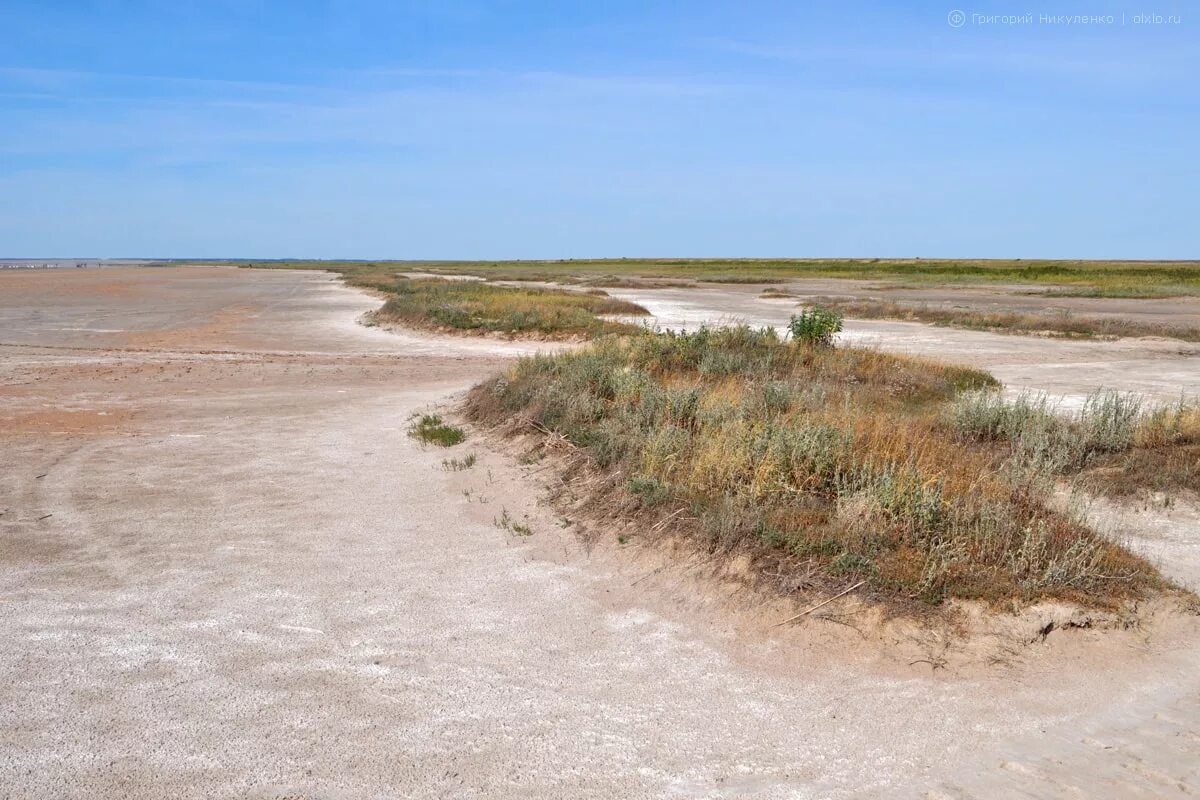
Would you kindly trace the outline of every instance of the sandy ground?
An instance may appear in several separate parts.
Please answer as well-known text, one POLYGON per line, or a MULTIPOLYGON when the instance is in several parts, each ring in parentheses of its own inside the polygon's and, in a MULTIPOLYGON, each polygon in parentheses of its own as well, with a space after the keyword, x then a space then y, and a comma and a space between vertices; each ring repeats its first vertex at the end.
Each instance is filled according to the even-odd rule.
MULTIPOLYGON (((771 615, 710 591, 684 573, 646 573, 646 558, 608 544, 587 552, 538 497, 535 474, 474 440, 450 453, 478 452, 481 463, 466 473, 441 470, 446 451, 421 448, 404 434, 409 414, 444 402, 531 345, 383 332, 353 322, 375 302, 319 273, 194 269, 0 273, 0 798, 385 797, 1188 797, 1200 791, 1200 633, 1190 618, 1128 633, 1074 631, 1013 652, 1001 663, 954 671, 882 656, 839 626, 815 621, 765 635, 771 615), (514 538, 492 524, 503 511, 530 522, 534 535, 514 538)), ((1058 370, 1037 371, 1036 340, 914 328, 1000 357, 1032 386, 1081 392, 1097 364, 1156 362, 1195 381, 1194 359, 1141 343, 1129 351, 1050 349, 1058 370)), ((1107 509, 1120 535, 1135 536, 1181 581, 1200 578, 1194 510, 1178 507, 1169 514, 1107 509)), ((693 298, 637 298, 664 316, 693 314, 693 298)), ((734 293, 710 302, 709 320, 748 302, 734 293)), ((1131 376, 1136 388, 1168 386, 1149 369, 1131 376)), ((928 346, 890 341, 910 326, 881 328, 884 346, 928 346)))

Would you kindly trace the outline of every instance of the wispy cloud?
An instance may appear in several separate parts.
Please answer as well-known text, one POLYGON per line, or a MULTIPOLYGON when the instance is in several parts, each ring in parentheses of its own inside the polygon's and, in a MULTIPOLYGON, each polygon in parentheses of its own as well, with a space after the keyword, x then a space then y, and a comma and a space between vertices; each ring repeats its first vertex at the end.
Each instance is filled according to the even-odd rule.
POLYGON ((0 67, 0 79, 12 83, 63 93, 78 92, 100 87, 138 86, 143 88, 158 87, 174 90, 183 89, 208 89, 254 91, 296 91, 308 88, 306 84, 248 80, 235 80, 215 78, 58 69, 16 67, 0 67))
POLYGON ((989 39, 964 43, 940 41, 926 43, 920 47, 890 47, 853 45, 807 47, 727 38, 705 38, 696 42, 700 48, 765 61, 813 67, 830 66, 842 69, 869 69, 875 74, 916 69, 931 72, 950 72, 965 69, 1005 76, 1065 78, 1112 87, 1134 87, 1191 82, 1189 77, 1200 64, 1200 56, 1194 48, 1156 47, 1123 48, 1109 41, 1064 43, 1060 40, 1042 43, 989 39))
POLYGON ((40 104, 0 130, 0 151, 13 157, 69 154, 74 161, 84 154, 122 154, 148 166, 191 161, 213 161, 271 142, 284 153, 255 152, 257 159, 285 158, 301 145, 317 150, 335 142, 345 145, 348 157, 367 148, 478 150, 476 143, 483 134, 509 148, 523 149, 540 140, 550 149, 663 119, 678 104, 746 91, 747 87, 692 77, 581 73, 564 71, 457 70, 387 67, 314 73, 310 84, 41 69, 0 69, 0 95, 40 104))
POLYGON ((135 98, 152 97, 155 89, 169 90, 174 97, 182 91, 270 95, 341 93, 369 89, 383 90, 429 86, 444 88, 443 79, 456 79, 469 85, 568 89, 591 92, 691 96, 706 95, 744 89, 744 85, 691 76, 588 73, 551 70, 501 70, 392 67, 314 72, 303 82, 276 82, 180 76, 12 67, 0 67, 0 85, 29 90, 30 96, 86 99, 105 94, 135 98))

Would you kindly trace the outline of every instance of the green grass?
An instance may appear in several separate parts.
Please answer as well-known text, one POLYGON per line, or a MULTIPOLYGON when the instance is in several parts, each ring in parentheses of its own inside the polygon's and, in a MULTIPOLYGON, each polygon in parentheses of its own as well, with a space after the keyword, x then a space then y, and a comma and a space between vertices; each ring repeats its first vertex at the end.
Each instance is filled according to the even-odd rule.
MULTIPOLYGON (((1187 341, 1200 341, 1200 328, 1139 322, 1115 318, 1078 316, 1066 313, 1044 314, 1026 314, 1007 312, 982 312, 873 300, 844 300, 826 297, 815 297, 808 301, 853 318, 912 320, 940 326, 1013 333, 1036 333, 1066 337, 1107 337, 1158 336, 1175 338, 1187 341)), ((763 297, 787 297, 783 293, 766 291, 763 297)))
MULTIPOLYGON (((600 294, 531 288, 499 286, 477 282, 424 279, 411 280, 400 278, 385 284, 388 299, 375 315, 375 320, 443 330, 502 333, 512 335, 573 336, 588 337, 636 330, 637 326, 605 319, 601 315, 643 315, 647 313, 641 306, 600 294)), ((381 289, 376 283, 369 288, 381 289)))
POLYGON ((462 428, 447 424, 439 415, 422 415, 411 423, 408 433, 410 437, 415 438, 426 444, 433 444, 444 447, 449 447, 459 444, 465 440, 466 435, 462 428))
MULTIPOLYGON (((787 584, 840 585, 848 578, 866 581, 872 596, 883 601, 938 603, 947 598, 968 598, 1000 603, 1062 597, 1092 606, 1112 606, 1165 585, 1152 567, 1052 504, 1047 484, 1026 470, 1007 468, 1012 454, 952 421, 964 394, 997 386, 987 373, 864 349, 809 346, 781 340, 771 331, 731 328, 684 334, 649 334, 600 340, 579 352, 523 359, 502 376, 474 388, 467 401, 467 415, 478 423, 567 444, 573 456, 566 469, 582 472, 590 506, 623 518, 640 515, 646 535, 660 526, 649 522, 670 519, 668 530, 690 536, 715 553, 749 553, 759 573, 787 584)), ((1121 437, 1121 409, 1108 408, 1093 415, 1114 421, 1114 428, 1095 429, 1102 442, 1121 437)))
POLYGON ((382 275, 390 278, 401 271, 428 271, 478 275, 494 279, 575 282, 620 282, 639 277, 735 282, 777 282, 806 278, 845 278, 900 281, 906 285, 1000 283, 1043 285, 1049 290, 1103 297, 1164 297, 1200 294, 1200 261, 1126 261, 922 259, 638 259, 540 260, 536 261, 226 261, 243 266, 302 269, 327 269, 344 274, 353 283, 356 276, 382 275))

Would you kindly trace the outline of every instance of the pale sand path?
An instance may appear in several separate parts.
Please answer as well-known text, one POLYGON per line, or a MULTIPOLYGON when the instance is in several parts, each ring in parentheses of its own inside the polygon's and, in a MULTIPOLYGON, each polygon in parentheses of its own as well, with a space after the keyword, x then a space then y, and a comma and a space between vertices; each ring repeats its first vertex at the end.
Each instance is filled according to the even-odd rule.
MULTIPOLYGON (((1101 633, 1077 633, 1074 645, 1030 650, 1024 666, 961 677, 852 657, 812 626, 767 639, 745 636, 735 614, 669 583, 633 583, 629 562, 603 552, 589 559, 537 500, 521 469, 481 448, 481 464, 465 474, 439 470, 445 451, 423 450, 403 434, 407 416, 470 386, 516 347, 494 342, 391 334, 353 324, 374 302, 319 273, 113 269, 104 280, 75 272, 16 285, 0 279, 0 614, 0 798, 215 797, 918 797, 922 796, 1181 797, 1200 791, 1199 639, 1193 632, 1114 652, 1101 633), (490 523, 502 508, 530 516, 536 535, 512 539, 490 523)), ((1196 546, 1174 543, 1168 554, 1188 561, 1180 576, 1195 576, 1196 546)))

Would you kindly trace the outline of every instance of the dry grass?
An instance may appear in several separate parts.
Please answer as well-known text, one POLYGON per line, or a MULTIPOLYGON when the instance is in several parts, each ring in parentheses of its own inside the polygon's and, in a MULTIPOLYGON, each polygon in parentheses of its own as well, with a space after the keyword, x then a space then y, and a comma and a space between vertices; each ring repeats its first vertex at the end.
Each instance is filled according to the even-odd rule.
POLYGON ((636 330, 638 326, 602 319, 600 315, 645 315, 647 310, 635 304, 611 298, 601 292, 573 292, 499 286, 477 282, 449 281, 434 279, 395 279, 384 289, 391 296, 376 314, 377 320, 435 329, 482 332, 496 332, 510 335, 571 336, 591 337, 602 334, 636 330))
MULTIPOLYGON (((1065 312, 1045 315, 1004 312, 989 313, 924 305, 903 304, 889 301, 871 300, 853 300, 819 297, 810 301, 837 310, 852 318, 911 320, 943 326, 1011 333, 1033 333, 1067 337, 1107 337, 1158 336, 1175 338, 1187 341, 1200 341, 1200 329, 1191 327, 1159 325, 1112 318, 1076 316, 1065 312)), ((769 295, 765 291, 763 296, 780 297, 788 295, 778 293, 769 295)))
POLYGON ((1194 497, 1200 493, 1200 442, 1192 442, 1171 447, 1153 448, 1136 448, 1097 459, 1082 476, 1084 485, 1099 493, 1117 497, 1143 495, 1147 492, 1159 493, 1161 501, 1169 503, 1179 494, 1188 493, 1194 497))
POLYGON ((475 421, 568 444, 577 468, 592 476, 593 504, 672 522, 643 529, 690 533, 716 552, 749 552, 761 575, 783 576, 784 582, 865 580, 877 599, 934 603, 949 597, 1002 601, 1064 598, 1095 606, 1111 605, 1162 584, 1154 569, 1070 516, 1052 509, 1042 484, 1018 470, 1003 470, 995 447, 959 433, 946 421, 956 398, 965 391, 995 387, 986 373, 863 349, 812 347, 782 341, 771 331, 732 329, 602 339, 580 352, 524 359, 502 376, 473 389, 466 410, 475 421))

